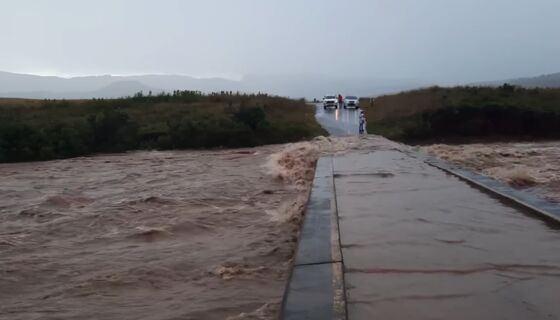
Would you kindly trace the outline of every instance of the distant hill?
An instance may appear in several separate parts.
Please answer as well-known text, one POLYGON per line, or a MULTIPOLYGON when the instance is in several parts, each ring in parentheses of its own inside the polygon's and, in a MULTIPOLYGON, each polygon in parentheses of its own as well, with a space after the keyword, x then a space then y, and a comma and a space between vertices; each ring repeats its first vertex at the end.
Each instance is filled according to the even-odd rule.
POLYGON ((560 88, 560 72, 558 73, 548 74, 535 77, 527 77, 514 79, 510 79, 497 81, 492 81, 476 83, 477 85, 498 86, 507 83, 522 87, 533 88, 537 87, 540 88, 560 88))
MULTIPOLYGON (((50 91, 41 90, 33 91, 22 91, 0 92, 0 97, 18 98, 41 99, 78 99, 101 98, 113 98, 130 96, 138 92, 142 91, 147 94, 150 90, 154 93, 161 91, 157 89, 147 86, 137 81, 127 80, 109 82, 108 84, 98 89, 90 91, 60 91, 56 90, 50 91)), ((61 87, 66 89, 68 88, 63 86, 61 87)))
POLYGON ((91 97, 95 98, 114 97, 123 97, 128 96, 141 91, 145 93, 152 92, 155 94, 158 92, 158 89, 148 86, 143 83, 139 81, 129 80, 123 80, 119 81, 113 82, 106 86, 102 88, 92 92, 87 93, 83 93, 81 98, 86 98, 91 97))
MULTIPOLYGON (((50 76, 41 76, 3 72, 0 72, 0 97, 35 98, 65 98, 69 99, 82 98, 112 98, 128 96, 140 91, 146 92, 151 91, 155 93, 163 91, 170 91, 184 89, 204 91, 211 91, 218 87, 225 87, 225 83, 234 82, 223 79, 200 79, 184 76, 162 75, 128 76, 114 76, 108 75, 65 78, 50 76)), ((228 90, 233 87, 229 84, 228 90)))
POLYGON ((69 99, 82 98, 111 98, 128 96, 140 91, 157 93, 162 91, 185 90, 193 90, 205 92, 219 91, 264 92, 271 94, 296 98, 304 97, 309 98, 320 98, 327 94, 335 94, 367 96, 398 92, 404 90, 430 85, 429 83, 416 80, 388 79, 368 77, 337 77, 315 74, 283 75, 249 75, 238 81, 219 78, 196 78, 179 75, 93 76, 66 78, 0 72, 0 97, 23 98, 65 98, 69 99))
MULTIPOLYGON (((82 98, 113 98, 133 95, 140 91, 157 93, 162 91, 185 90, 192 90, 204 92, 228 91, 253 93, 260 92, 295 98, 320 98, 327 94, 354 95, 364 97, 375 96, 435 85, 435 83, 414 79, 392 79, 369 77, 347 77, 316 74, 272 75, 248 75, 238 81, 220 78, 197 78, 180 75, 157 75, 113 76, 109 75, 66 78, 47 76, 41 76, 4 72, 0 72, 0 97, 23 98, 65 98, 69 99, 82 98)), ((473 83, 469 85, 488 86, 498 86, 508 83, 523 87, 560 87, 560 73, 555 73, 542 76, 473 83)))

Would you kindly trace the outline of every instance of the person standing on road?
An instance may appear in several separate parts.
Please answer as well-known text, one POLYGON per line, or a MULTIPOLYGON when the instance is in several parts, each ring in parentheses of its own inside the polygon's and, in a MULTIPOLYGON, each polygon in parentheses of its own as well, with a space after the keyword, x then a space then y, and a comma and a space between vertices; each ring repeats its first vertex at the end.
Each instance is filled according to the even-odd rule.
POLYGON ((364 134, 365 131, 366 121, 363 111, 364 110, 360 110, 359 121, 359 134, 364 134))
POLYGON ((338 102, 339 108, 342 108, 343 100, 343 98, 341 94, 338 94, 337 98, 338 102))

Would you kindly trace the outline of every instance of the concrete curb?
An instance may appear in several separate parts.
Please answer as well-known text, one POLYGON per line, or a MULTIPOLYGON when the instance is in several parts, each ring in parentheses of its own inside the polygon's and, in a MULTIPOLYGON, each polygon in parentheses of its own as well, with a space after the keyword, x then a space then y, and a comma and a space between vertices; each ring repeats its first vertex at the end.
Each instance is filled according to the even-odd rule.
POLYGON ((287 320, 300 320, 304 319, 315 320, 346 320, 346 304, 343 273, 343 263, 342 259, 334 183, 332 157, 321 157, 317 163, 311 194, 305 212, 304 219, 293 266, 284 296, 280 318, 287 320))
POLYGON ((442 160, 430 157, 424 157, 423 161, 429 165, 435 167, 455 176, 477 187, 515 204, 528 210, 542 218, 555 223, 560 223, 560 205, 548 201, 526 192, 516 190, 490 177, 479 174, 452 164, 442 160))

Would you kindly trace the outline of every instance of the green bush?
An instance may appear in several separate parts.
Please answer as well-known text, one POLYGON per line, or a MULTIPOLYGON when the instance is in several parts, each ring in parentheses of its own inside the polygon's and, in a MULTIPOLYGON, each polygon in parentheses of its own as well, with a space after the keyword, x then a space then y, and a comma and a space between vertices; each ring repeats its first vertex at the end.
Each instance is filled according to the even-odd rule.
POLYGON ((89 115, 87 119, 91 131, 94 150, 99 151, 120 151, 136 147, 138 128, 137 124, 129 121, 129 117, 127 113, 119 110, 110 109, 94 115, 89 115))
POLYGON ((256 131, 257 129, 262 128, 268 125, 266 118, 266 115, 263 109, 259 107, 246 107, 242 106, 234 115, 235 120, 251 129, 252 131, 256 131))

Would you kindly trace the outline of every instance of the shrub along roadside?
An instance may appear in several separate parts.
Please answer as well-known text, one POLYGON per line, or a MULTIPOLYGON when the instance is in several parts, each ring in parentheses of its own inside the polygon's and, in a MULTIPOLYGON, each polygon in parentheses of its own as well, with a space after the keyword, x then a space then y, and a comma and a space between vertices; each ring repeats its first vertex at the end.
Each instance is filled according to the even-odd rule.
POLYGON ((482 87, 428 88, 379 97, 372 101, 365 98, 362 102, 368 122, 368 132, 383 135, 391 139, 408 142, 456 141, 489 140, 554 139, 560 138, 560 89, 524 89, 505 84, 497 88, 482 87))
POLYGON ((190 91, 176 91, 171 94, 162 94, 155 96, 138 94, 133 97, 118 99, 70 100, 45 100, 40 103, 36 100, 19 100, 15 103, 8 99, 0 99, 0 162, 34 161, 73 157, 102 152, 119 152, 138 149, 173 149, 231 147, 247 147, 267 144, 291 142, 311 138, 325 133, 314 119, 315 108, 300 101, 264 95, 245 95, 222 92, 208 95, 190 91))

